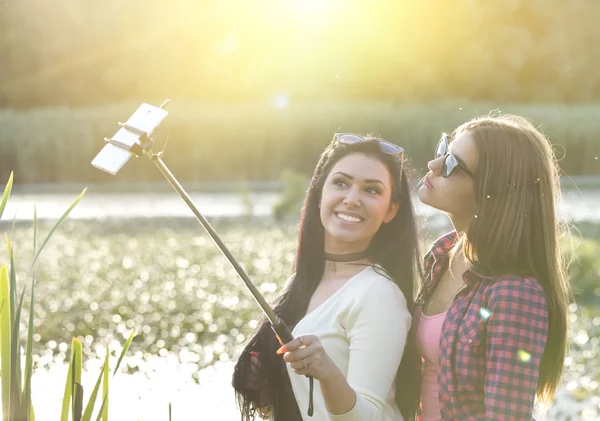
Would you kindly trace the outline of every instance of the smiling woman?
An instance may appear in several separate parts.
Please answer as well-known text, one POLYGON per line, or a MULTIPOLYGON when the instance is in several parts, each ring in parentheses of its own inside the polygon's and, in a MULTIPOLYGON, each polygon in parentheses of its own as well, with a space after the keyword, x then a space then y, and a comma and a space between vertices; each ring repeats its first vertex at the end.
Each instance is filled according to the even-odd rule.
POLYGON ((378 419, 384 421, 414 419, 419 393, 412 385, 416 379, 417 356, 412 345, 411 320, 414 273, 419 261, 416 230, 407 178, 404 172, 402 148, 380 139, 348 134, 336 134, 334 139, 321 155, 306 196, 301 218, 295 270, 276 302, 274 310, 293 330, 294 339, 278 349, 277 341, 268 324, 263 320, 250 337, 237 363, 233 380, 244 421, 253 419, 256 411, 275 420, 301 420, 306 407, 312 408, 313 394, 305 375, 314 377, 314 419, 350 421, 378 419))
POLYGON ((321 220, 325 229, 325 251, 329 253, 342 254, 359 252, 367 249, 382 223, 387 223, 395 216, 399 205, 395 203, 390 203, 391 195, 391 182, 390 175, 385 166, 377 159, 361 154, 352 154, 341 159, 332 169, 323 186, 320 208, 321 220), (364 174, 368 174, 368 178, 364 178, 364 174))

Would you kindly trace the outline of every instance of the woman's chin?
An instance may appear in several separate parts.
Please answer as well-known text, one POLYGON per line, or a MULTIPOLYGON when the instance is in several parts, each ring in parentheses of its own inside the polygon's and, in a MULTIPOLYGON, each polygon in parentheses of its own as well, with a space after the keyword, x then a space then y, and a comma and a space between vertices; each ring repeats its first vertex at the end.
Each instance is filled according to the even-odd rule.
POLYGON ((425 187, 420 187, 422 188, 418 189, 417 194, 421 203, 428 206, 443 212, 447 212, 446 211, 443 207, 437 206, 436 203, 435 199, 431 197, 431 191, 425 187))
POLYGON ((420 201, 424 204, 431 206, 430 201, 430 197, 429 199, 430 192, 428 188, 424 186, 422 186, 417 190, 417 194, 418 196, 420 201))

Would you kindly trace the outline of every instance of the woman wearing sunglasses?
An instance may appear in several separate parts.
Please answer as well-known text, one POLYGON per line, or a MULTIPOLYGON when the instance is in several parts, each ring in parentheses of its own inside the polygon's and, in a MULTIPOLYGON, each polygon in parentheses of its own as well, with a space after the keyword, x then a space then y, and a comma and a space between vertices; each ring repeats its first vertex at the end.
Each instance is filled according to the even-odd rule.
POLYGON ((425 280, 417 297, 418 307, 413 318, 417 327, 417 346, 422 358, 421 395, 421 421, 448 420, 533 420, 534 404, 550 404, 560 379, 566 350, 567 312, 571 292, 566 282, 558 246, 556 199, 560 192, 558 170, 549 142, 531 123, 521 117, 502 115, 475 119, 458 127, 451 136, 443 135, 418 194, 421 202, 447 213, 455 230, 437 240, 424 259, 425 280))
POLYGON ((417 388, 405 379, 418 377, 418 357, 410 331, 415 271, 419 261, 416 229, 407 178, 403 169, 403 149, 382 139, 366 138, 351 134, 337 134, 322 154, 314 172, 302 210, 294 272, 275 303, 274 309, 292 330, 295 339, 281 347, 266 320, 262 319, 250 337, 235 367, 233 381, 243 421, 253 419, 256 412, 263 417, 281 421, 373 420, 390 421, 408 420, 415 416, 419 397, 417 388), (305 375, 314 377, 314 391, 305 375), (306 414, 312 403, 315 409, 312 417, 306 414), (408 340, 410 353, 403 353, 408 340))

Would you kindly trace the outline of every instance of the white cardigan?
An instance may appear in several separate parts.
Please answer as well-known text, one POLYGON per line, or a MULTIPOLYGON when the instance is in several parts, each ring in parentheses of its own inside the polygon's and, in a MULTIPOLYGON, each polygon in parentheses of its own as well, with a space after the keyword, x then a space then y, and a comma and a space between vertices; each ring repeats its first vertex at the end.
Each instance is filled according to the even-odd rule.
POLYGON ((411 324, 411 318, 405 298, 399 287, 382 274, 384 270, 367 267, 349 280, 328 299, 300 320, 293 330, 294 337, 305 334, 316 334, 330 358, 334 361, 356 393, 357 400, 353 409, 343 415, 332 415, 326 409, 318 380, 314 384, 314 417, 307 416, 309 394, 309 383, 307 377, 298 375, 286 364, 292 387, 304 421, 404 421, 395 401, 395 384, 397 371, 402 357, 407 335, 411 324))

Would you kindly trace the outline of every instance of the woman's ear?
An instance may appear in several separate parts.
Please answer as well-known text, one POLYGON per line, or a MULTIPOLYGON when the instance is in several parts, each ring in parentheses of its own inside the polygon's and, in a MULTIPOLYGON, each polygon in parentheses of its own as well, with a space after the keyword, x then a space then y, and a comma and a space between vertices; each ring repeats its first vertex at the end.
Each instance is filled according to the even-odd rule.
POLYGON ((391 221, 396 215, 399 209, 400 204, 398 203, 392 203, 383 221, 383 223, 387 223, 391 221))

